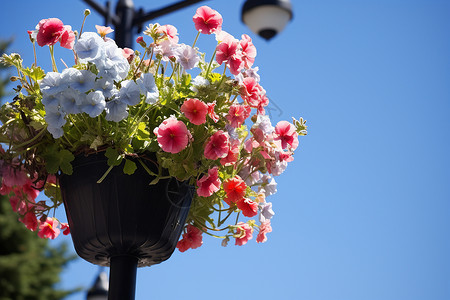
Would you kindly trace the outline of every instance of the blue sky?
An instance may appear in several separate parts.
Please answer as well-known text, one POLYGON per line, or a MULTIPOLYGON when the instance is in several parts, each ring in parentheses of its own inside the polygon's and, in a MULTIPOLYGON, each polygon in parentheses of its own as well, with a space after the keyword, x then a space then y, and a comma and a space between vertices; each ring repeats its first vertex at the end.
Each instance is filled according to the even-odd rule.
MULTIPOLYGON (((308 120, 309 135, 301 139, 294 161, 278 180, 278 193, 271 197, 276 214, 272 223, 273 230, 266 244, 257 244, 254 240, 242 247, 233 246, 221 247, 219 239, 205 238, 203 247, 183 253, 176 252, 169 260, 159 265, 138 270, 136 299, 213 299, 396 300, 450 300, 450 145, 449 141, 450 85, 450 1, 436 0, 315 0, 293 1, 294 18, 284 31, 268 43, 252 34, 240 20, 240 8, 244 0, 214 0, 203 2, 219 11, 224 16, 224 29, 238 38, 243 33, 251 34, 258 51, 255 64, 260 67, 262 83, 272 102, 274 121, 302 116, 308 120)), ((80 26, 85 5, 81 0, 63 1, 41 1, 28 0, 2 2, 0 38, 15 37, 11 50, 22 54, 26 63, 32 63, 32 50, 26 32, 44 18, 57 17, 76 28, 80 26)), ((62 287, 90 286, 99 268, 79 259, 64 271, 62 287)), ((178 28, 181 42, 192 43, 196 33, 191 19, 195 11, 194 6, 156 20, 162 24, 172 24, 178 28)), ((174 1, 135 1, 136 7, 157 8, 174 1)), ((202 36, 199 45, 201 51, 211 54, 213 50, 212 38, 202 36)), ((94 13, 88 19, 85 29, 93 32, 95 24, 103 24, 103 20, 94 13)), ((40 64, 50 71, 50 61, 46 48, 39 51, 40 64)), ((59 47, 57 53, 70 65, 70 56, 59 47)), ((86 296, 79 292, 67 300, 81 300, 86 296)))

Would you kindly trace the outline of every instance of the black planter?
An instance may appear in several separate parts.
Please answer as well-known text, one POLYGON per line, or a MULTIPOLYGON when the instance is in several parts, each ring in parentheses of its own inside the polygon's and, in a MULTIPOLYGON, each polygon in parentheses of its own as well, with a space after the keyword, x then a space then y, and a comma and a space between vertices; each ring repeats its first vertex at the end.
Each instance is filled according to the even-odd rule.
MULTIPOLYGON (((148 266, 156 264, 168 259, 173 252, 180 236, 190 207, 193 192, 192 187, 173 178, 161 180, 155 185, 148 185, 154 178, 148 174, 139 162, 135 161, 138 168, 133 175, 127 175, 123 173, 123 165, 114 167, 101 184, 97 182, 108 169, 107 160, 103 153, 86 156, 78 156, 73 162, 73 175, 62 175, 60 179, 61 190, 72 238, 76 252, 82 258, 94 264, 105 266, 111 266, 109 299, 134 299, 134 292, 136 267, 148 266), (133 296, 119 295, 111 296, 116 285, 124 286, 129 285, 125 290, 132 289, 133 296), (124 274, 131 278, 134 271, 134 281, 127 283, 124 274)), ((156 174, 157 170, 151 164, 147 164, 156 174)))

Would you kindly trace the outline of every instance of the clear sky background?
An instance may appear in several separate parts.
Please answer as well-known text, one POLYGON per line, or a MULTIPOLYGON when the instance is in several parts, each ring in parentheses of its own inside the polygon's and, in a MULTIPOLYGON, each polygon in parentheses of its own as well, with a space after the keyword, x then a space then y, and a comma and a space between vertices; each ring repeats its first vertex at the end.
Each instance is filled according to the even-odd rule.
MULTIPOLYGON (((278 179, 278 193, 271 197, 276 214, 272 222, 273 231, 266 244, 257 244, 254 240, 242 247, 231 244, 226 248, 220 247, 220 240, 205 237, 203 247, 183 253, 176 251, 169 260, 159 265, 138 270, 136 299, 196 300, 209 299, 366 300, 450 300, 450 121, 450 0, 293 0, 294 18, 284 31, 268 43, 255 35, 240 21, 241 0, 214 0, 203 2, 219 11, 224 17, 224 29, 238 38, 243 33, 251 34, 258 51, 255 65, 259 66, 263 85, 272 101, 271 112, 274 122, 301 116, 308 120, 309 135, 301 139, 294 161, 278 179)), ((15 37, 11 50, 22 54, 27 65, 32 64, 32 49, 25 30, 33 28, 43 18, 56 17, 79 30, 86 5, 80 0, 43 0, 11 1, 2 1, 0 13, 0 38, 15 37)), ((79 259, 64 271, 61 287, 91 286, 99 268, 79 259)), ((178 28, 181 42, 191 44, 196 34, 192 20, 197 5, 155 20, 162 24, 172 24, 178 28)), ((152 1, 134 0, 137 8, 155 9, 175 1, 152 1)), ((201 36, 199 48, 211 56, 214 46, 214 37, 201 36)), ((84 30, 95 31, 94 24, 103 25, 103 20, 94 12, 87 20, 84 30)), ((51 68, 48 48, 39 52, 39 62, 48 72, 51 68)), ((56 54, 71 64, 70 51, 56 47, 56 54)), ((66 300, 85 300, 85 293, 77 293, 66 300)), ((64 240, 73 248, 70 238, 59 238, 55 245, 64 240)))

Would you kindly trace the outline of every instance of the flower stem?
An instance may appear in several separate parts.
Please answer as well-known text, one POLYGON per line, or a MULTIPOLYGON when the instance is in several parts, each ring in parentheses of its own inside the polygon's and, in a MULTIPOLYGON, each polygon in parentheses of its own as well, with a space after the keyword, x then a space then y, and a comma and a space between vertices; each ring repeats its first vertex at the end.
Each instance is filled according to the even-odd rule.
POLYGON ((193 49, 200 35, 200 31, 198 31, 197 35, 193 43, 192 47, 193 49))
POLYGON ((58 72, 54 56, 54 45, 49 45, 50 52, 51 54, 52 68, 53 72, 58 72))
POLYGON ((212 64, 216 54, 217 49, 217 47, 214 51, 208 66, 207 71, 205 77, 207 80, 211 67, 212 64))

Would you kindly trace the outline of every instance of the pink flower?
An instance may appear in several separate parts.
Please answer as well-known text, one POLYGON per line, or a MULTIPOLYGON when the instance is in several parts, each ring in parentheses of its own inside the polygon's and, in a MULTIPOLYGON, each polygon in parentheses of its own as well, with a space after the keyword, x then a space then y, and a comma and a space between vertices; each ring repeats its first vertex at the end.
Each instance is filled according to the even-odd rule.
POLYGON ((220 162, 223 165, 231 165, 237 162, 239 155, 239 148, 240 144, 239 140, 233 140, 231 143, 227 156, 221 159, 220 162))
POLYGON ((66 25, 65 24, 63 33, 61 35, 59 40, 62 47, 72 50, 74 45, 75 39, 75 34, 72 30, 71 26, 70 25, 66 25))
POLYGON ((245 102, 252 107, 257 108, 260 102, 261 102, 261 98, 263 91, 262 87, 259 84, 254 78, 250 77, 246 77, 243 81, 240 93, 245 102))
POLYGON ((36 230, 39 224, 39 222, 36 217, 36 216, 33 211, 28 211, 24 216, 24 217, 19 219, 29 230, 34 231, 36 230))
POLYGON ((200 6, 196 11, 196 13, 193 18, 196 30, 204 34, 209 34, 221 31, 223 20, 221 14, 207 6, 200 6))
POLYGON ((242 49, 242 59, 244 63, 245 68, 248 69, 252 66, 255 60, 256 54, 257 54, 256 47, 253 45, 252 40, 248 35, 244 34, 242 37, 241 41, 239 42, 242 49))
POLYGON ((208 106, 202 101, 198 99, 193 98, 189 98, 184 101, 184 102, 181 107, 181 110, 191 123, 198 125, 202 124, 206 122, 206 116, 208 112, 208 106))
POLYGON ((113 32, 114 30, 110 27, 109 26, 107 27, 105 26, 95 25, 95 29, 96 28, 99 35, 103 38, 108 34, 113 32))
POLYGON ((209 197, 220 189, 221 182, 218 176, 218 168, 217 166, 208 170, 208 175, 204 175, 198 180, 197 181, 197 187, 198 185, 197 194, 200 196, 205 197, 209 197))
POLYGON ((216 159, 226 157, 228 153, 229 147, 229 138, 228 134, 221 130, 215 132, 207 141, 204 152, 204 154, 207 159, 216 160, 216 159))
POLYGON ((134 50, 133 50, 129 48, 123 48, 122 50, 122 54, 125 59, 127 59, 128 63, 131 63, 133 60, 135 56, 135 54, 134 50))
POLYGON ((195 249, 201 246, 203 242, 202 239, 202 231, 196 227, 190 224, 188 224, 186 228, 186 233, 183 234, 182 239, 177 244, 177 248, 178 248, 180 252, 184 252, 189 249, 195 249))
POLYGON ((228 60, 227 65, 227 66, 232 74, 234 75, 238 75, 242 69, 244 65, 244 61, 242 59, 242 55, 240 54, 235 54, 228 60))
POLYGON ((236 238, 235 243, 235 245, 241 246, 246 244, 253 237, 252 232, 253 234, 253 228, 249 225, 246 223, 240 222, 236 225, 238 226, 236 229, 236 234, 233 236, 236 238))
POLYGON ((39 225, 39 229, 38 236, 41 238, 48 238, 52 239, 56 238, 59 234, 60 233, 60 229, 58 228, 59 222, 54 218, 47 217, 47 218, 44 222, 39 225))
POLYGON ((22 169, 15 168, 9 165, 5 165, 2 170, 3 176, 2 186, 3 185, 5 185, 9 187, 17 186, 21 186, 25 184, 27 182, 28 178, 27 173, 21 168, 22 169))
POLYGON ((251 108, 247 105, 246 105, 235 104, 231 105, 227 116, 226 115, 226 119, 229 121, 230 125, 236 128, 240 127, 250 115, 251 111, 251 108))
POLYGON ((216 51, 216 60, 220 65, 224 62, 228 62, 233 56, 237 54, 238 48, 238 41, 235 39, 226 39, 228 40, 224 41, 218 45, 217 44, 216 51))
POLYGON ((275 136, 274 140, 279 141, 281 141, 281 148, 286 149, 288 144, 292 148, 290 149, 295 150, 299 144, 298 139, 298 134, 296 131, 295 126, 290 123, 286 121, 282 121, 278 122, 275 128, 275 132, 276 136, 275 136))
POLYGON ((263 243, 267 241, 267 239, 266 234, 272 232, 272 229, 270 220, 266 220, 265 222, 260 225, 259 231, 256 241, 259 243, 263 243))
POLYGON ((157 31, 159 33, 161 33, 168 38, 171 42, 172 43, 176 44, 179 40, 178 35, 177 28, 171 25, 163 25, 159 27, 157 31))
POLYGON ((63 235, 66 235, 70 234, 70 229, 68 224, 66 223, 61 223, 61 230, 63 230, 63 235))
POLYGON ((223 188, 226 194, 225 202, 227 202, 230 206, 231 202, 237 203, 235 202, 237 202, 245 197, 246 191, 247 186, 240 176, 236 175, 234 178, 228 179, 223 183, 223 188))
POLYGON ((216 103, 216 101, 207 104, 208 108, 208 114, 211 119, 216 123, 219 121, 219 116, 214 110, 216 103))
POLYGON ((59 40, 65 29, 62 21, 56 18, 52 18, 48 19, 44 19, 40 21, 38 25, 37 42, 40 47, 47 45, 51 46, 55 44, 59 40))
POLYGON ((241 198, 240 200, 236 202, 237 206, 242 212, 243 215, 247 217, 251 217, 255 216, 258 212, 258 203, 248 198, 241 198))
POLYGON ((191 135, 186 126, 183 122, 178 120, 172 116, 167 119, 160 124, 160 126, 154 129, 154 133, 157 137, 158 143, 164 152, 177 153, 185 149, 189 142, 191 135))

